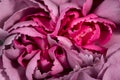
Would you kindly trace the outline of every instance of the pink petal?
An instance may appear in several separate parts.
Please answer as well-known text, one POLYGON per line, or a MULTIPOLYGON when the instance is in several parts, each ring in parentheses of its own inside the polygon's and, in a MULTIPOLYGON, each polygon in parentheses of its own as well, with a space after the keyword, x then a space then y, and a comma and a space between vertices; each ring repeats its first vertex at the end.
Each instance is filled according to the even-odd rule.
POLYGON ((18 21, 23 17, 31 14, 37 12, 37 9, 34 7, 28 7, 30 8, 25 8, 18 11, 13 14, 4 24, 3 29, 5 30, 9 30, 12 26, 13 28, 13 26, 16 22, 17 21, 18 21), (31 13, 31 11, 32 11, 32 12, 31 13))
POLYGON ((75 67, 79 68, 82 63, 82 61, 77 52, 69 49, 67 48, 65 48, 66 53, 67 55, 67 59, 69 64, 72 69, 76 68, 75 67))
POLYGON ((58 5, 68 2, 70 0, 50 0, 53 2, 58 5))
POLYGON ((53 63, 53 66, 51 70, 52 70, 51 73, 53 75, 57 74, 63 71, 63 68, 59 61, 56 59, 55 59, 53 63))
POLYGON ((17 59, 21 52, 20 50, 12 48, 13 49, 9 49, 5 50, 5 55, 12 60, 17 59))
POLYGON ((19 28, 12 31, 11 33, 18 33, 30 36, 34 37, 38 37, 45 38, 45 35, 42 34, 35 30, 34 28, 30 27, 22 27, 24 28, 19 28))
POLYGON ((50 58, 54 60, 53 63, 52 69, 51 70, 53 71, 49 72, 53 75, 57 74, 63 71, 63 67, 56 57, 55 55, 55 51, 57 47, 55 46, 51 48, 50 48, 48 52, 49 52, 50 58))
POLYGON ((120 75, 119 77, 120 71, 119 73, 120 69, 120 66, 119 68, 120 64, 115 64, 110 66, 109 66, 107 70, 105 72, 103 76, 103 79, 101 80, 120 80, 120 75))
POLYGON ((10 59, 9 59, 3 54, 2 58, 3 56, 3 66, 5 69, 5 71, 9 77, 10 80, 21 80, 18 70, 18 69, 13 67, 11 63, 10 59), (14 76, 13 77, 13 75, 14 75, 14 76))
POLYGON ((14 0, 9 1, 11 0, 2 0, 0 3, 0 11, 1 9, 0 17, 0 21, 5 18, 9 16, 14 12, 15 2, 14 0))
POLYGON ((7 18, 13 14, 15 12, 21 9, 26 7, 36 5, 27 0, 16 0, 18 1, 12 0, 2 0, 0 3, 0 9, 2 13, 0 13, 0 26, 1 28, 4 23, 6 19, 7 21, 7 18), (22 6, 21 7, 21 5, 22 5, 22 6))
MULTIPOLYGON (((108 48, 115 44, 118 44, 120 39, 120 34, 118 33, 113 33, 113 36, 112 34, 111 38, 108 43, 104 44, 106 45, 104 46, 108 48)), ((119 47, 115 47, 115 50, 117 48, 119 47)), ((114 49, 114 48, 111 48, 111 50, 114 49)))
POLYGON ((20 22, 12 26, 8 31, 11 31, 13 29, 22 28, 20 27, 29 26, 38 26, 38 24, 32 21, 22 21, 24 22, 20 22))
POLYGON ((76 4, 80 6, 81 7, 82 7, 86 0, 70 0, 71 2, 76 4))
POLYGON ((28 64, 26 70, 26 76, 28 80, 33 80, 33 77, 34 71, 37 66, 37 62, 40 58, 40 52, 38 52, 31 60, 28 64))
POLYGON ((91 9, 92 7, 93 0, 86 0, 86 1, 83 5, 83 10, 82 11, 83 15, 87 15, 91 9))
POLYGON ((103 17, 113 21, 117 23, 119 23, 120 19, 119 15, 120 13, 120 1, 118 0, 105 0, 95 9, 94 13, 101 17, 103 17))
MULTIPOLYGON (((56 22, 56 19, 58 15, 58 7, 50 0, 42 0, 39 2, 44 2, 44 6, 45 6, 47 10, 48 8, 49 13, 50 11, 50 16, 51 16, 54 22, 56 22), (47 6, 48 7, 46 7, 46 6, 47 6)), ((42 3, 42 5, 43 5, 43 4, 42 3)))

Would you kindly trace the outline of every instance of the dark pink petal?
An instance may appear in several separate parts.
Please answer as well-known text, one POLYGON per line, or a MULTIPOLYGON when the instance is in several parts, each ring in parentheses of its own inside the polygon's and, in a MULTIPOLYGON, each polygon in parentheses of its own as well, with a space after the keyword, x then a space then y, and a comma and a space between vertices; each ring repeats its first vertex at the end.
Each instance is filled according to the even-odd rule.
POLYGON ((90 50, 94 50, 102 52, 104 52, 106 49, 102 47, 92 44, 91 45, 89 44, 87 45, 85 45, 82 47, 90 50))
POLYGON ((120 13, 120 1, 118 0, 105 0, 95 9, 94 13, 101 17, 103 17, 113 21, 119 24, 120 22, 119 23, 120 19, 119 15, 120 13))

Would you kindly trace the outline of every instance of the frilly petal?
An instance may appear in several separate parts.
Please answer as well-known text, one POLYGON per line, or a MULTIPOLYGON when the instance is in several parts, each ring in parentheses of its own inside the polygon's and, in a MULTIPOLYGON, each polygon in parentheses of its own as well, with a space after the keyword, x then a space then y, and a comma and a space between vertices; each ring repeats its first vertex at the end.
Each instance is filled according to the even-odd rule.
POLYGON ((26 76, 28 80, 33 80, 33 76, 35 68, 37 68, 37 62, 40 58, 40 52, 38 52, 30 61, 27 66, 26 71, 26 76))
POLYGON ((36 3, 43 9, 48 12, 50 12, 50 15, 54 22, 56 22, 56 21, 58 14, 58 6, 55 4, 50 0, 39 0, 41 1, 37 0, 33 1, 35 0, 30 0, 36 3))
POLYGON ((38 37, 45 38, 45 35, 42 34, 35 30, 34 28, 30 27, 23 27, 21 28, 16 29, 10 32, 13 33, 18 33, 30 36, 34 37, 38 37))
POLYGON ((111 20, 117 23, 118 25, 120 22, 120 16, 119 18, 120 10, 120 1, 118 0, 105 0, 95 9, 94 13, 101 17, 103 17, 111 20))
POLYGON ((0 3, 0 9, 2 13, 0 13, 0 27, 3 27, 3 23, 7 20, 7 18, 13 14, 15 12, 23 8, 31 6, 36 6, 36 4, 33 4, 35 3, 28 1, 30 0, 16 0, 18 1, 14 0, 2 0, 0 3), (21 5, 22 5, 22 6, 21 7, 21 5))
POLYGON ((24 8, 18 11, 11 16, 5 23, 3 27, 4 30, 9 30, 9 28, 10 28, 18 21, 23 17, 34 13, 39 12, 37 10, 39 9, 35 7, 26 7, 28 8, 24 8), (32 11, 32 12, 31 13, 31 11, 32 11))

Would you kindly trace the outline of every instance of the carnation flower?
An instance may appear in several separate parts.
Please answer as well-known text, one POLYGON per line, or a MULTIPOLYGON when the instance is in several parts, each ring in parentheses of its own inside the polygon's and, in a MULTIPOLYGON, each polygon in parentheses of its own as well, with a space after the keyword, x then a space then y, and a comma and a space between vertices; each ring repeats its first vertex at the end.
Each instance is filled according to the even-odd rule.
POLYGON ((0 79, 5 80, 112 80, 114 79, 119 80, 119 76, 115 74, 119 68, 119 60, 117 56, 119 52, 119 45, 112 46, 113 44, 118 42, 119 34, 117 32, 117 36, 114 29, 118 29, 119 21, 119 0, 112 1, 114 0, 79 0, 39 0, 2 0, 0 3, 0 8, 2 13, 0 13, 0 71, 0 79), (109 6, 108 10, 104 9, 109 6), (117 4, 112 6, 112 3, 117 4), (118 38, 115 37, 118 36, 118 38), (116 26, 117 23, 117 28, 116 26))

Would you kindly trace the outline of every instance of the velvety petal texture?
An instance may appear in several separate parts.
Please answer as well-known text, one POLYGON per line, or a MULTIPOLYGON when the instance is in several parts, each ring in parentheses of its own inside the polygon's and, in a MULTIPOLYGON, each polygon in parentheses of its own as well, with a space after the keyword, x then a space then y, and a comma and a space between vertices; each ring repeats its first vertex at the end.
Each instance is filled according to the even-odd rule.
POLYGON ((120 24, 119 15, 120 7, 119 0, 0 0, 0 12, 1 10, 0 17, 0 80, 120 80, 119 73, 119 69, 120 71, 119 65, 120 61, 119 57, 120 49, 119 51, 120 45, 118 44, 114 45, 115 43, 119 43, 119 28, 118 24, 120 24), (117 23, 117 28, 116 26, 117 23))

